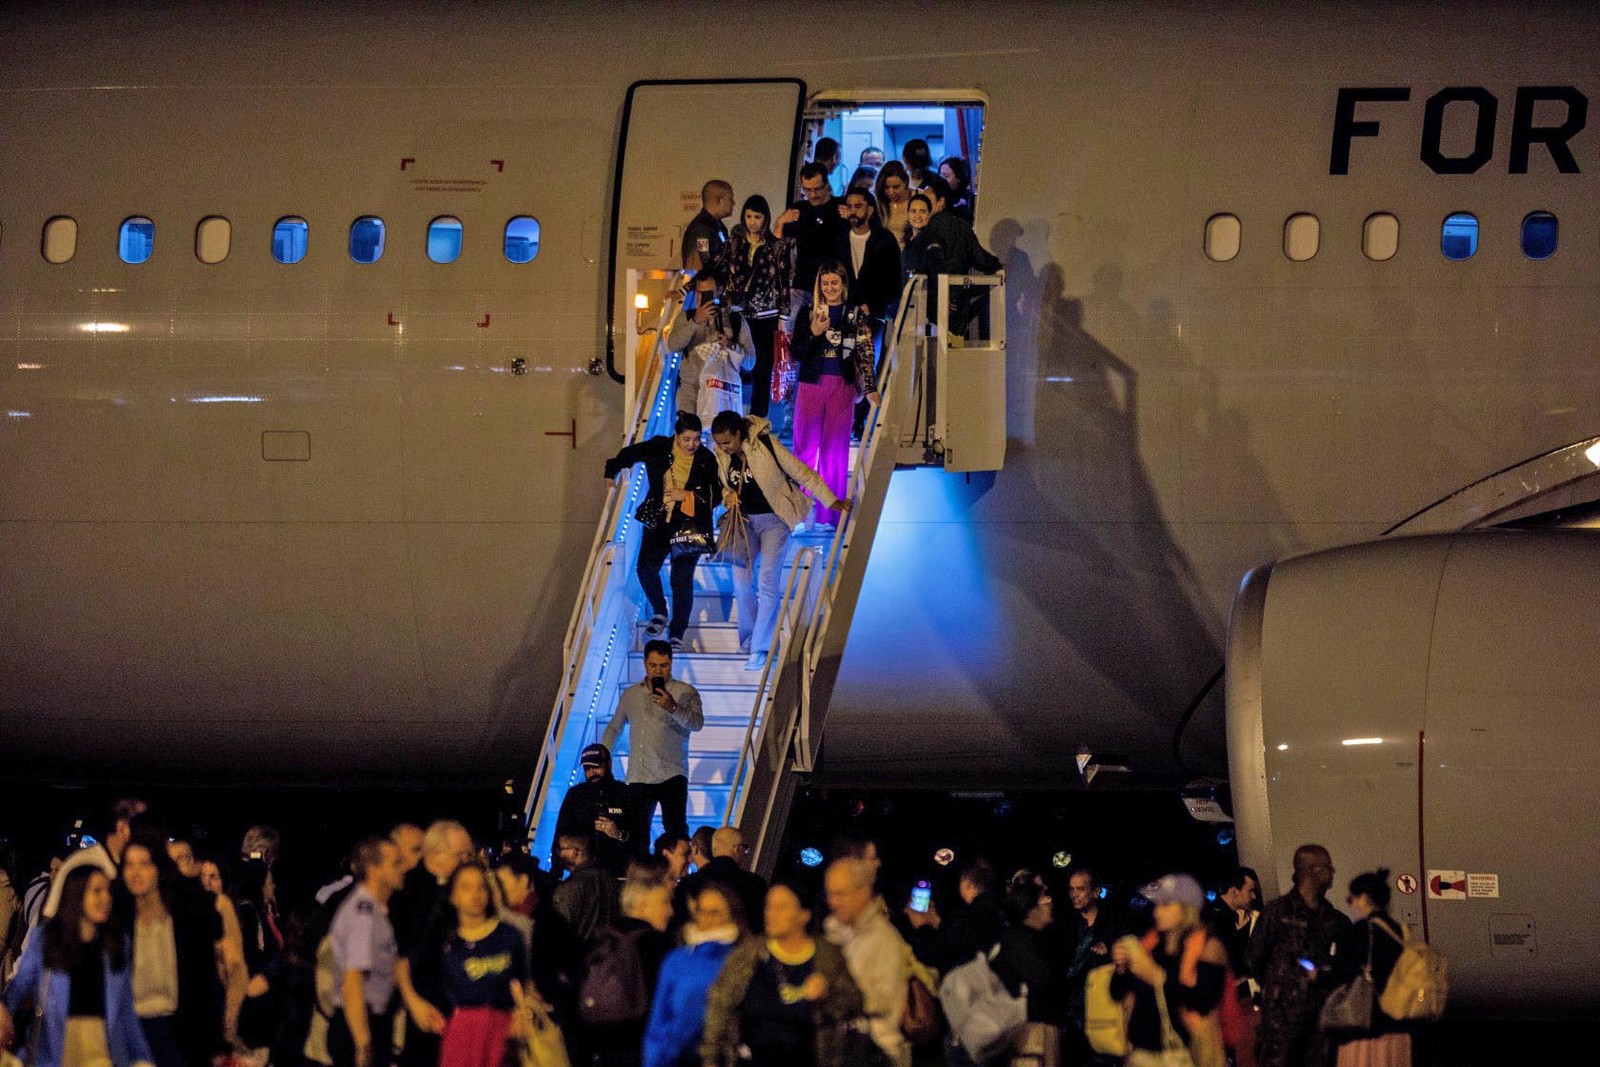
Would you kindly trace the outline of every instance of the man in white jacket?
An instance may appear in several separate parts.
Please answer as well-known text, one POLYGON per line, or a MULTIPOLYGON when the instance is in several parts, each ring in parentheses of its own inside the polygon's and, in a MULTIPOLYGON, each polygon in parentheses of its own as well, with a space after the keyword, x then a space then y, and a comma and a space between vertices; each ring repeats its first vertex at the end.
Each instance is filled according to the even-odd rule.
POLYGON ((825 936, 842 950, 851 976, 861 990, 873 1040, 896 1067, 910 1067, 911 1051, 900 1030, 908 992, 910 950, 888 917, 885 903, 874 891, 874 870, 866 860, 848 858, 835 861, 825 873, 825 891, 831 914, 825 921, 825 936))
POLYGON ((792 529, 810 510, 813 497, 840 514, 849 511, 850 501, 836 498, 819 474, 792 454, 771 432, 771 424, 764 418, 729 411, 718 414, 710 424, 719 473, 724 490, 723 503, 731 511, 740 511, 749 523, 750 559, 733 567, 741 649, 749 654, 745 670, 761 670, 765 662, 774 636, 779 598, 780 574, 792 529))

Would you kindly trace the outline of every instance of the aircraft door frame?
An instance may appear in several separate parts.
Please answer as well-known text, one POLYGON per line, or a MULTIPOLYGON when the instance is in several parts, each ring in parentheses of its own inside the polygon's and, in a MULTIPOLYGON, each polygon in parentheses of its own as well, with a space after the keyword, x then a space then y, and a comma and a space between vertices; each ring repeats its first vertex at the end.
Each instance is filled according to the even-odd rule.
POLYGON ((609 219, 607 296, 606 367, 613 379, 626 384, 627 378, 618 363, 619 351, 626 348, 621 331, 634 326, 633 309, 618 306, 625 294, 627 270, 675 267, 681 257, 678 242, 683 227, 698 209, 699 188, 708 178, 726 178, 734 185, 735 209, 750 192, 779 193, 774 212, 785 207, 796 166, 807 99, 805 81, 794 77, 716 79, 646 79, 630 84, 623 106, 609 219), (706 131, 723 131, 756 144, 767 143, 776 116, 781 113, 787 128, 784 172, 767 174, 766 161, 737 158, 694 134, 694 118, 686 111, 673 112, 666 105, 693 99, 696 90, 703 90, 706 131), (671 152, 679 140, 696 158, 671 152), (792 112, 786 104, 785 88, 793 95, 792 112), (691 191, 695 199, 693 212, 687 209, 691 191))

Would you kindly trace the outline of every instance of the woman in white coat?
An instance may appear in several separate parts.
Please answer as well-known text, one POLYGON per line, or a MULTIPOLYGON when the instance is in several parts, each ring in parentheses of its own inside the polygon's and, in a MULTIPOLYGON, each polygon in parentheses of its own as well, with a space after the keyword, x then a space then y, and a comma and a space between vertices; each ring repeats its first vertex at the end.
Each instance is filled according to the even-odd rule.
POLYGON ((849 511, 852 502, 835 497, 816 471, 802 462, 771 434, 769 420, 754 416, 748 418, 735 411, 723 411, 714 418, 711 429, 726 508, 742 511, 749 524, 751 558, 747 564, 734 566, 741 650, 750 654, 744 669, 754 671, 763 668, 772 642, 780 593, 779 578, 790 535, 811 509, 812 498, 842 515, 849 511))

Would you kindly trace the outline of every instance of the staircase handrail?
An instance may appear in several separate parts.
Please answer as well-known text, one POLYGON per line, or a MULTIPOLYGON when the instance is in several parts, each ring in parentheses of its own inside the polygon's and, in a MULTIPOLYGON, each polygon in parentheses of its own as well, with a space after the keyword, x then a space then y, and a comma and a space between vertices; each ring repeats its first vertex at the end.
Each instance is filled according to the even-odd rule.
MULTIPOLYGON (((921 298, 925 292, 927 278, 914 274, 904 285, 892 333, 886 336, 879 389, 880 399, 870 415, 855 462, 850 473, 847 490, 853 502, 857 498, 881 442, 885 412, 890 410, 901 378, 900 367, 901 346, 907 321, 920 322, 921 298), (913 318, 913 307, 919 313, 913 318)), ((800 739, 809 747, 811 677, 819 660, 822 638, 826 631, 843 559, 849 549, 849 537, 855 522, 853 503, 852 508, 842 516, 829 549, 823 558, 823 571, 802 647, 803 670, 800 691, 800 739)), ((913 346, 917 339, 914 332, 910 339, 913 346)))
POLYGON ((792 564, 788 583, 777 613, 777 627, 752 702, 751 712, 730 785, 729 801, 725 809, 723 825, 737 824, 742 814, 749 783, 748 770, 753 772, 757 752, 772 723, 771 705, 775 698, 785 669, 792 661, 798 665, 796 637, 796 624, 803 613, 813 571, 818 561, 819 553, 815 547, 806 547, 797 552, 792 564))
MULTIPOLYGON (((619 549, 618 526, 626 519, 621 504, 627 497, 631 471, 624 470, 608 488, 563 644, 563 666, 561 679, 525 805, 525 821, 530 837, 545 803, 554 762, 561 749, 578 686, 588 654, 600 603, 609 580, 626 568, 614 566, 619 549)), ((623 440, 623 448, 638 443, 647 432, 668 370, 667 336, 683 309, 680 301, 670 294, 663 304, 644 387, 639 391, 623 440)))

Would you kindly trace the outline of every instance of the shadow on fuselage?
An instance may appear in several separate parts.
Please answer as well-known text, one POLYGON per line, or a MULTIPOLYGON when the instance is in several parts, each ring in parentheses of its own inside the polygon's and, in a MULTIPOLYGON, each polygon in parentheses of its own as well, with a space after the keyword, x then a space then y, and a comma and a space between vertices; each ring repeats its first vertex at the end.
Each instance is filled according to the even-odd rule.
MULTIPOLYGON (((1064 267, 1049 261, 1035 274, 1020 222, 996 223, 990 238, 1007 269, 1008 448, 1005 470, 985 477, 917 471, 897 475, 858 609, 827 734, 825 782, 907 780, 921 785, 1002 779, 1017 786, 1062 786, 1077 781, 1071 758, 1080 748, 1127 753, 1146 782, 1170 781, 1181 774, 1170 753, 1176 722, 1221 664, 1226 605, 1212 604, 1175 529, 1182 526, 1185 444, 1199 439, 1246 478, 1260 478, 1242 412, 1223 403, 1215 383, 1179 341, 1174 309, 1155 301, 1142 314, 1125 299, 1122 269, 1105 263, 1084 296, 1070 294, 1064 267), (911 748, 885 750, 907 734, 885 730, 886 716, 907 691, 929 693, 911 748)), ((1183 741, 1187 770, 1224 774, 1220 686, 1202 705, 1183 741)), ((1260 523, 1253 552, 1270 559, 1291 549, 1273 523, 1260 523)))

